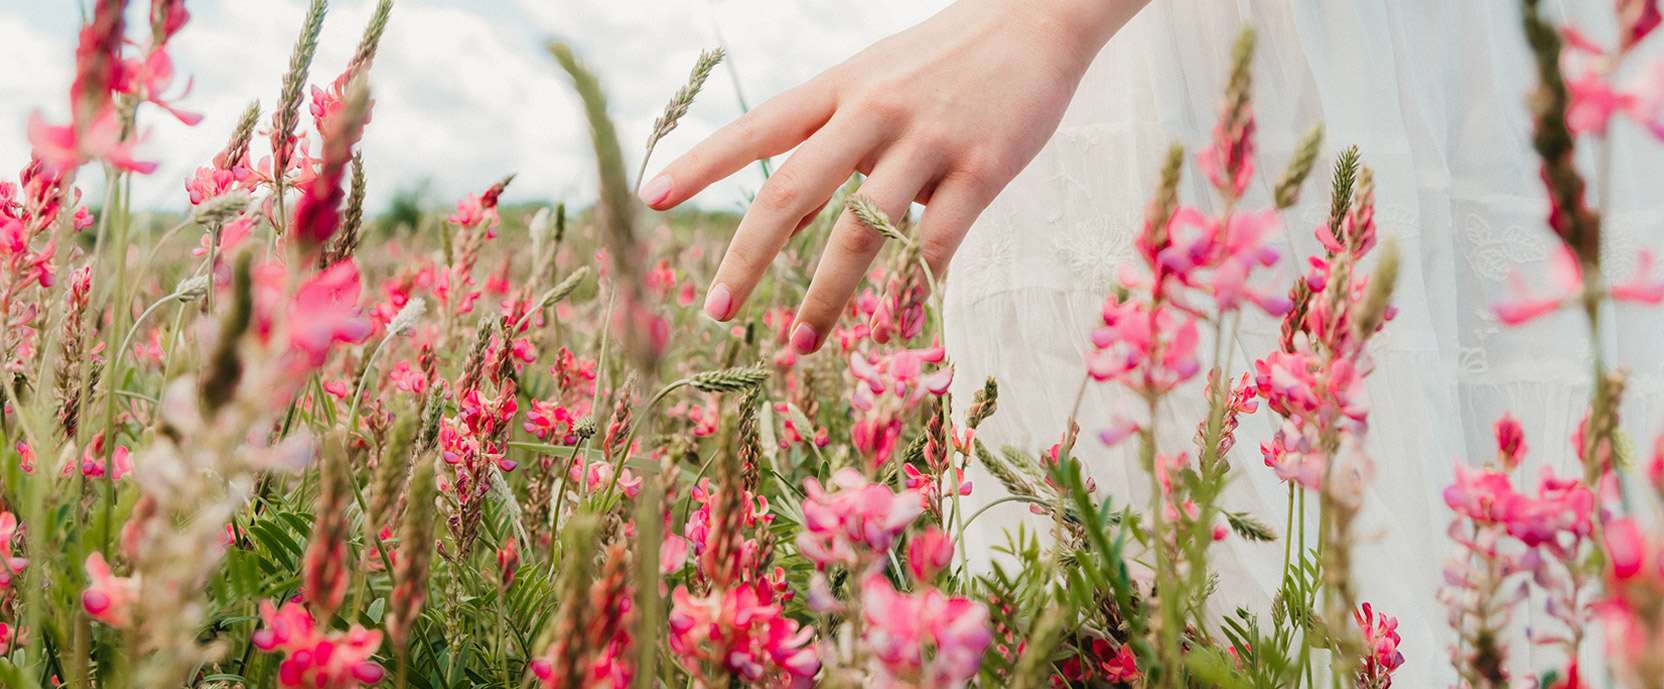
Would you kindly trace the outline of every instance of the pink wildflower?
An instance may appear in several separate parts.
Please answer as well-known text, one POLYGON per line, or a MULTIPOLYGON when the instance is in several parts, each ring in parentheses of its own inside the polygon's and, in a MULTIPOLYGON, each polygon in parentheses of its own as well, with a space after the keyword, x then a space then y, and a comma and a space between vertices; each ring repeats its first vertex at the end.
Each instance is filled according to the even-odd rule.
POLYGON ((398 362, 389 373, 389 378, 397 389, 405 392, 419 395, 425 393, 428 388, 429 383, 425 374, 412 366, 409 360, 398 362))
POLYGON ((1196 357, 1199 335, 1194 317, 1164 305, 1152 313, 1145 304, 1111 295, 1105 302, 1103 313, 1104 326, 1092 332, 1092 342, 1097 351, 1087 353, 1087 369, 1094 379, 1099 381, 1116 380, 1142 394, 1165 393, 1194 376, 1201 367, 1196 357))
POLYGON ((901 400, 903 408, 910 408, 928 394, 944 395, 952 379, 952 368, 945 366, 929 373, 924 372, 924 364, 943 363, 946 352, 939 344, 926 349, 914 350, 899 350, 875 359, 858 352, 850 355, 850 373, 865 385, 857 385, 851 401, 856 408, 865 411, 872 409, 879 395, 889 392, 901 400))
POLYGON ((836 492, 827 492, 815 478, 806 479, 805 486, 807 497, 802 504, 804 528, 797 538, 798 549, 821 569, 833 564, 852 566, 873 561, 891 548, 898 538, 923 511, 923 503, 914 496, 896 493, 883 484, 871 483, 855 469, 845 467, 834 474, 832 480, 836 492))
POLYGON ((1512 299, 1495 303, 1492 308, 1494 313, 1506 324, 1517 325, 1553 312, 1577 296, 1582 288, 1582 274, 1575 255, 1569 247, 1559 244, 1549 260, 1549 275, 1555 288, 1549 295, 1540 297, 1533 296, 1528 292, 1523 280, 1516 271, 1509 274, 1509 284, 1514 295, 1512 299))
POLYGON ((937 528, 932 526, 914 537, 907 550, 909 567, 916 581, 927 582, 931 580, 935 573, 945 569, 951 565, 954 553, 953 539, 937 528))
POLYGON ((877 687, 921 686, 962 687, 977 675, 984 654, 994 639, 988 624, 988 610, 980 603, 963 598, 949 597, 932 588, 912 595, 897 593, 885 577, 874 575, 865 579, 863 609, 867 624, 864 639, 873 652, 879 672, 872 678, 877 687), (934 650, 928 677, 924 676, 926 648, 934 650))
POLYGON ((143 174, 154 172, 158 164, 152 162, 143 162, 135 160, 133 150, 140 139, 121 140, 121 125, 111 106, 92 120, 85 130, 78 133, 73 125, 55 126, 47 124, 38 112, 30 116, 28 127, 28 136, 34 154, 54 170, 61 171, 73 169, 96 158, 105 160, 118 169, 143 174))
POLYGON ((296 355, 298 363, 305 368, 318 368, 325 363, 334 342, 362 343, 374 329, 372 323, 360 314, 359 301, 360 287, 359 274, 356 264, 350 260, 339 262, 315 276, 300 288, 287 309, 291 351, 296 355))
POLYGON ((1366 649, 1361 666, 1357 670, 1358 688, 1363 689, 1385 689, 1393 684, 1391 674, 1403 664, 1405 658, 1398 649, 1401 639, 1397 629, 1398 622, 1396 618, 1374 612, 1369 603, 1364 603, 1360 609, 1354 611, 1354 617, 1364 637, 1366 649))
POLYGON ((1518 421, 1510 415, 1505 414, 1494 426, 1494 430, 1498 447, 1498 454, 1499 464, 1506 470, 1511 470, 1517 466, 1527 451, 1523 430, 1518 421))
POLYGON ((765 582, 756 582, 696 597, 680 586, 671 594, 672 606, 668 621, 668 645, 678 655, 721 667, 741 681, 799 689, 811 687, 821 665, 813 641, 814 628, 802 626, 784 615, 782 607, 774 599, 774 588, 765 582))
POLYGON ((21 573, 28 565, 30 561, 26 558, 12 556, 12 543, 18 531, 18 522, 14 514, 8 511, 0 513, 0 591, 10 587, 16 574, 21 573))
POLYGON ((119 628, 131 625, 130 608, 137 595, 138 580, 134 578, 114 576, 100 552, 95 551, 86 558, 85 565, 90 587, 82 593, 82 605, 86 612, 95 619, 108 625, 119 628))
POLYGON ((1569 27, 1563 29, 1566 49, 1561 53, 1569 100, 1566 116, 1567 127, 1575 134, 1605 135, 1611 118, 1619 112, 1627 115, 1658 138, 1664 139, 1664 63, 1652 62, 1639 69, 1634 79, 1620 86, 1613 82, 1613 73, 1635 43, 1657 26, 1657 9, 1653 0, 1629 0, 1626 4, 1652 6, 1646 9, 1621 8, 1620 21, 1634 21, 1621 36, 1619 50, 1612 54, 1576 29, 1569 27))
POLYGON ((281 609, 275 608, 269 600, 261 603, 261 615, 265 627, 254 632, 251 642, 261 651, 282 653, 284 657, 278 669, 278 685, 283 688, 344 689, 362 684, 375 684, 383 679, 386 670, 370 659, 380 645, 382 632, 354 626, 346 632, 320 633, 308 611, 296 602, 285 603, 281 609))

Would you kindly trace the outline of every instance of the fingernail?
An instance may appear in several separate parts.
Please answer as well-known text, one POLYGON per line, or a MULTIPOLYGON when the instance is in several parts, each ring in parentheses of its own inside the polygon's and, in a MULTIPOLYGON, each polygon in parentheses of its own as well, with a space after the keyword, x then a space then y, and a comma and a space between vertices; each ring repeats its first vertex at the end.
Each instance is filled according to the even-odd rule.
POLYGON ((805 323, 800 323, 794 329, 791 336, 791 345, 798 354, 806 355, 812 353, 818 341, 818 336, 814 329, 805 323))
POLYGON ((730 290, 724 284, 716 283, 708 291, 704 306, 705 313, 714 320, 722 321, 728 318, 732 302, 730 290))
POLYGON ((666 175, 661 174, 650 181, 641 189, 640 199, 649 206, 656 206, 665 201, 671 192, 672 180, 666 175))

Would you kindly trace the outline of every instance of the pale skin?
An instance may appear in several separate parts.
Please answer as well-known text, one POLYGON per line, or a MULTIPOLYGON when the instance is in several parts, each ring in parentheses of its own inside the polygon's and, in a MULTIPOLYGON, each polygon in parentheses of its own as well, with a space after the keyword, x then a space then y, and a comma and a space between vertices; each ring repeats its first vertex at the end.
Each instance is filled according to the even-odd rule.
MULTIPOLYGON (((657 211, 673 208, 755 161, 797 149, 764 184, 739 225, 707 293, 704 309, 710 317, 723 322, 736 315, 790 237, 812 220, 854 171, 867 175, 859 191, 894 219, 916 202, 926 207, 916 229, 922 255, 933 274, 942 275, 973 221, 1049 140, 1095 54, 1149 0, 960 0, 924 22, 885 39, 800 86, 776 96, 705 139, 642 187, 641 199, 657 211)), ((791 331, 791 346, 802 355, 818 350, 855 293, 885 240, 846 212, 836 221, 791 331)))

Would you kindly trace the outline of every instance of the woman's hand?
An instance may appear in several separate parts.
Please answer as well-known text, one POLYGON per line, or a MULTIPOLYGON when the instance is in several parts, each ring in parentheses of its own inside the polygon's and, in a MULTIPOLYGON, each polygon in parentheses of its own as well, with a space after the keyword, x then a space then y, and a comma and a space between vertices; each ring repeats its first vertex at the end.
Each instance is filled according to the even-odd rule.
MULTIPOLYGON (((797 149, 762 187, 734 235, 707 295, 703 309, 713 318, 725 322, 737 312, 789 238, 814 218, 854 170, 868 175, 860 190, 891 218, 901 215, 915 201, 927 206, 916 231, 924 260, 940 276, 974 219, 1033 158, 1055 130, 1074 91, 1099 48, 1148 0, 961 0, 925 22, 879 42, 801 86, 773 98, 695 146, 642 188, 642 200, 655 209, 670 209, 756 160, 797 149)), ((818 349, 853 295, 884 240, 846 212, 835 225, 790 335, 793 348, 805 354, 818 349)))

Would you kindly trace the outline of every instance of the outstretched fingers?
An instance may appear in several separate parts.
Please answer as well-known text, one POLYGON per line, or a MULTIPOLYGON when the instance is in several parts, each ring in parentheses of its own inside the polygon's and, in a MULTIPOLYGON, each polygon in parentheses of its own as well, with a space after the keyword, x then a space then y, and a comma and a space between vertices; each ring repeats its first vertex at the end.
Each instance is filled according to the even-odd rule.
MULTIPOLYGON (((800 354, 807 354, 816 350, 822 345, 858 288, 873 260, 883 247, 886 239, 856 218, 852 210, 846 209, 834 227, 790 334, 791 347, 800 354)), ((858 192, 871 200, 888 217, 897 218, 907 211, 909 205, 928 181, 928 172, 906 156, 893 156, 880 162, 858 192)))
POLYGON ((877 142, 876 130, 849 120, 847 126, 834 122, 804 143, 762 187, 737 229, 708 291, 704 308, 709 316, 721 322, 730 319, 745 301, 791 236, 798 230, 805 218, 826 202, 877 142))
POLYGON ((716 132, 664 168, 660 173, 642 186, 640 196, 644 203, 657 210, 665 210, 680 204, 714 183, 729 176, 755 161, 786 152, 809 138, 831 119, 835 105, 830 90, 817 82, 810 82, 774 97, 716 132))

